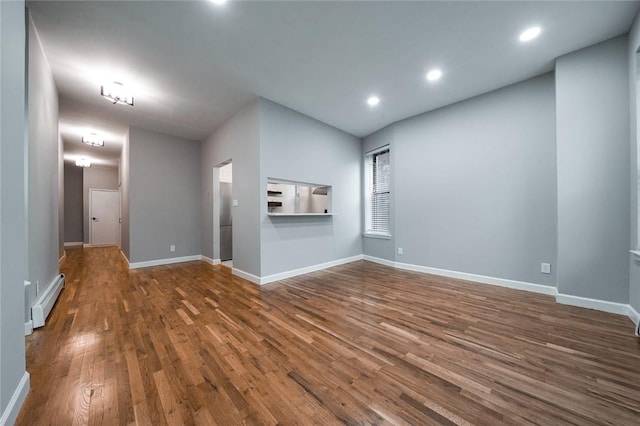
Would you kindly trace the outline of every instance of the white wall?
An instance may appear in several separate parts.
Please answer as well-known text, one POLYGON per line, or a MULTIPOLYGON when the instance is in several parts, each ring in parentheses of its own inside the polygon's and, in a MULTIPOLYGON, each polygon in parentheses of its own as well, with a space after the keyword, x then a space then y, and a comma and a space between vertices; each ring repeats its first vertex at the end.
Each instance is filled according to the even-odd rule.
POLYGON ((39 294, 45 291, 58 273, 59 247, 59 173, 59 155, 58 110, 58 96, 51 71, 32 20, 29 17, 28 64, 28 129, 29 139, 28 162, 28 249, 29 256, 28 279, 34 284, 28 288, 24 317, 25 322, 30 319, 30 308, 39 294))
POLYGON ((362 253, 361 175, 362 167, 361 144, 360 139, 302 114, 267 100, 260 99, 260 149, 261 153, 260 208, 261 277, 267 276, 355 256, 362 253), (267 181, 269 177, 273 178, 332 186, 332 216, 290 217, 279 217, 267 216, 267 181))
POLYGON ((200 143, 148 130, 131 127, 129 133, 130 162, 129 167, 129 222, 130 254, 129 261, 132 263, 201 255, 201 219, 200 198, 201 194, 200 143), (170 251, 170 245, 175 245, 175 252, 170 251))
POLYGON ((201 196, 202 208, 202 254, 208 258, 219 259, 219 232, 213 232, 219 229, 218 205, 215 204, 214 182, 219 180, 217 172, 214 177, 214 167, 230 160, 233 160, 233 198, 238 200, 238 206, 233 208, 233 234, 232 239, 234 268, 255 276, 260 276, 260 208, 261 196, 259 190, 260 181, 259 102, 255 101, 243 109, 222 125, 202 143, 202 192, 201 196))
POLYGON ((365 139, 364 152, 391 142, 392 174, 392 240, 376 240, 365 237, 364 254, 409 264, 552 286, 555 285, 555 274, 540 274, 540 262, 556 263, 555 198, 554 89, 552 73, 539 77, 399 122, 365 139), (404 255, 395 254, 398 247, 403 248, 404 255))
POLYGON ((556 73, 558 177, 558 286, 560 293, 614 302, 629 303, 630 190, 629 131, 629 86, 627 40, 625 35, 561 57, 556 62, 556 73))
POLYGON ((91 222, 90 213, 90 189, 97 189, 118 190, 118 167, 100 166, 93 165, 87 168, 82 168, 83 178, 82 177, 83 189, 83 227, 84 243, 90 243, 90 228, 91 222))
POLYGON ((24 316, 25 295, 23 282, 26 277, 27 261, 25 194, 26 125, 25 116, 25 54, 26 48, 25 5, 23 1, 0 2, 0 211, 0 423, 12 424, 19 411, 29 389, 29 377, 25 370, 24 316))

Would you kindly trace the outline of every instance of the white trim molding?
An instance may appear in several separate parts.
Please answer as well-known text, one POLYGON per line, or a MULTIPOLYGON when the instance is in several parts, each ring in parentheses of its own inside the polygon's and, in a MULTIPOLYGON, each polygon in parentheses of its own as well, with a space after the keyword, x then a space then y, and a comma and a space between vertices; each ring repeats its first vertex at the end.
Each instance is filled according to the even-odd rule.
POLYGON ((237 268, 233 267, 235 268, 232 268, 232 274, 249 281, 255 284, 261 285, 261 278, 257 276, 241 270, 237 268))
POLYGON ((281 280, 329 268, 349 263, 360 260, 363 260, 363 255, 358 255, 350 257, 309 266, 297 269, 260 277, 259 284, 262 285, 281 280))
POLYGON ((568 305, 592 309, 617 314, 628 315, 630 306, 627 304, 605 301, 597 299, 588 298, 559 293, 555 296, 558 303, 568 305))
POLYGON ((549 295, 554 296, 557 303, 591 309, 628 316, 637 328, 640 323, 640 314, 629 304, 620 303, 588 298, 559 293, 556 287, 505 279, 427 267, 416 265, 396 262, 385 259, 364 255, 364 260, 395 268, 431 274, 486 284, 494 285, 549 295))
POLYGON ((24 323, 25 331, 25 336, 31 335, 33 331, 33 322, 34 321, 30 320, 24 323))
POLYGON ((14 424, 30 389, 30 377, 29 373, 25 371, 19 383, 0 418, 0 424, 1 426, 14 424))
POLYGON ((84 245, 84 243, 82 242, 64 242, 64 246, 65 248, 72 247, 80 247, 84 245))
POLYGON ((125 261, 127 265, 128 268, 130 264, 129 260, 126 255, 121 248, 119 251, 121 255, 125 261))
POLYGON ((61 265, 66 259, 66 251, 64 251, 62 256, 59 260, 59 265, 61 265))
POLYGON ((213 259, 203 255, 201 256, 201 260, 211 265, 217 265, 221 263, 221 260, 219 259, 213 259))
POLYGON ((202 255, 193 255, 191 256, 187 256, 172 258, 160 259, 148 261, 129 263, 129 269, 133 269, 164 265, 194 261, 198 261, 202 259, 202 255))
POLYGON ((630 250, 630 252, 634 257, 635 255, 635 258, 640 260, 640 250, 630 250))

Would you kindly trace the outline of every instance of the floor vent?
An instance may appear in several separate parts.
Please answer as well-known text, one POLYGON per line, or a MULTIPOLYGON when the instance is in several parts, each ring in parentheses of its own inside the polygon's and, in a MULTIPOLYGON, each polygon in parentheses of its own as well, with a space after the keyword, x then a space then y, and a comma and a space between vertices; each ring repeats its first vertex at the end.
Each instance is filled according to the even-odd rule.
POLYGON ((48 287, 46 291, 42 293, 31 308, 31 314, 33 322, 33 328, 41 327, 45 325, 45 321, 52 309, 60 293, 65 285, 65 277, 63 273, 54 278, 53 283, 48 287))

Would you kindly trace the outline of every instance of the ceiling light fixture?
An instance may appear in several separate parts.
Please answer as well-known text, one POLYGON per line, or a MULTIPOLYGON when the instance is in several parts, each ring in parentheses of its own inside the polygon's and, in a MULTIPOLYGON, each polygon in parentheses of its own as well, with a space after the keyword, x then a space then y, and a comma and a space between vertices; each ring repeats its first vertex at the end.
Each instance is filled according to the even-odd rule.
POLYGON ((435 81, 441 78, 442 74, 442 71, 439 69, 433 69, 426 74, 426 79, 429 81, 435 81))
POLYGON ((226 0, 209 0, 216 5, 220 6, 225 4, 228 1, 226 0))
POLYGON ((536 26, 529 28, 521 33, 518 39, 522 42, 527 42, 532 40, 539 36, 541 32, 541 28, 537 26, 536 26))
POLYGON ((89 133, 89 134, 82 136, 82 143, 84 143, 93 146, 104 146, 104 139, 95 133, 89 133))
POLYGON ((88 158, 80 157, 82 158, 77 158, 75 162, 76 166, 83 167, 83 168, 87 167, 91 167, 91 162, 88 158))
POLYGON ((125 104, 130 106, 134 106, 134 98, 132 94, 126 90, 123 84, 119 82, 112 82, 112 83, 101 86, 101 96, 102 96, 110 101, 114 104, 125 104))
POLYGON ((380 100, 380 98, 376 96, 370 96, 367 100, 367 104, 372 107, 374 107, 379 104, 380 100))

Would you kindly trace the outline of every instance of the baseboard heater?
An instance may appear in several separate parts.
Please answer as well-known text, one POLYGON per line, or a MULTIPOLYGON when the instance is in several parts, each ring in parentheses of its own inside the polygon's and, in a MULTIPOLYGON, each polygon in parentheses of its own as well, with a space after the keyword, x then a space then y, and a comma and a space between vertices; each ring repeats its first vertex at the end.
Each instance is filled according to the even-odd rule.
POLYGON ((60 293, 65 285, 65 278, 64 274, 59 274, 54 278, 53 282, 37 299, 31 309, 31 313, 33 324, 33 328, 41 327, 45 325, 45 321, 52 309, 60 293))

